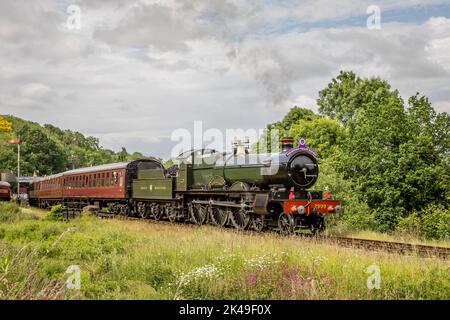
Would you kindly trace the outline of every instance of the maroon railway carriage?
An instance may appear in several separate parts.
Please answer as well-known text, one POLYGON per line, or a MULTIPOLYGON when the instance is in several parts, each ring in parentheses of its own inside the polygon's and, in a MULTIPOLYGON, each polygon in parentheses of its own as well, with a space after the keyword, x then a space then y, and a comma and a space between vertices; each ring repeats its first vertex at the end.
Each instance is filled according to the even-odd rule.
POLYGON ((131 161, 95 166, 68 171, 55 175, 39 178, 35 180, 31 183, 29 192, 30 204, 45 208, 49 208, 53 205, 62 203, 83 206, 94 204, 105 206, 112 202, 120 206, 126 205, 131 197, 132 180, 137 178, 137 172, 142 169, 162 168, 162 164, 156 160, 148 159, 141 159, 131 161))
POLYGON ((9 201, 11 200, 12 194, 11 186, 8 182, 0 181, 0 201, 9 201))

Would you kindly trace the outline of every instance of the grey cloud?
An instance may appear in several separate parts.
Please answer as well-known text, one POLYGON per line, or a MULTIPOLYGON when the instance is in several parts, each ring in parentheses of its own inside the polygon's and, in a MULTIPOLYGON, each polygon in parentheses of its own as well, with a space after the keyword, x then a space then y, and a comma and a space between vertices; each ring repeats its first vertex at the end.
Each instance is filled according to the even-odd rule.
POLYGON ((153 46, 162 50, 186 51, 188 47, 185 42, 198 36, 199 30, 193 21, 183 21, 177 17, 175 12, 170 8, 159 5, 145 5, 141 6, 134 6, 131 10, 115 28, 108 30, 98 30, 94 35, 95 38, 102 40, 109 44, 120 46, 132 47, 153 46))
MULTIPOLYGON (((291 105, 297 101, 308 104, 317 97, 317 93, 342 69, 352 69, 362 76, 380 76, 386 79, 406 97, 418 91, 429 96, 441 111, 448 111, 450 59, 443 53, 450 51, 450 20, 445 18, 430 19, 426 24, 383 24, 382 30, 372 31, 357 27, 325 28, 303 31, 289 31, 267 34, 266 26, 291 17, 299 19, 332 19, 354 14, 348 12, 355 8, 352 1, 339 2, 343 8, 322 8, 326 2, 292 2, 295 6, 284 8, 278 3, 268 7, 250 2, 210 1, 161 1, 157 4, 150 4, 146 1, 75 1, 82 9, 83 29, 79 31, 70 32, 61 27, 67 17, 65 9, 72 1, 58 2, 48 0, 38 4, 29 1, 7 2, 0 15, 0 113, 10 113, 43 123, 52 123, 58 126, 98 136, 106 147, 118 149, 123 145, 130 151, 137 151, 158 156, 167 156, 173 144, 168 138, 174 128, 192 129, 193 120, 203 120, 206 126, 224 130, 228 128, 264 128, 267 123, 279 120, 291 105)), ((382 6, 399 7, 393 0, 379 1, 382 6)))

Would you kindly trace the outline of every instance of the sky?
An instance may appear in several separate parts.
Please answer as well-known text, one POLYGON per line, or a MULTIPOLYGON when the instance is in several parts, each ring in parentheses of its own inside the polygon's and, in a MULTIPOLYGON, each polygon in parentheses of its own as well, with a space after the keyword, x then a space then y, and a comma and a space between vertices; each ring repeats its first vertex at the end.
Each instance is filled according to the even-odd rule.
POLYGON ((169 0, 110 0, 68 0, 14 1, 0 0, 0 114, 10 114, 43 124, 47 123, 98 137, 102 146, 117 151, 123 146, 129 151, 167 158, 177 141, 172 141, 173 133, 182 129, 193 132, 195 121, 202 121, 203 129, 213 128, 222 132, 228 129, 261 130, 270 122, 279 121, 293 105, 297 105, 317 111, 318 92, 343 70, 352 70, 362 77, 381 77, 397 89, 405 100, 417 92, 427 96, 438 112, 450 112, 450 0, 369 1, 361 0, 325 1, 321 0, 243 1, 231 0, 191 1, 169 0), (380 20, 375 19, 378 7, 380 20))

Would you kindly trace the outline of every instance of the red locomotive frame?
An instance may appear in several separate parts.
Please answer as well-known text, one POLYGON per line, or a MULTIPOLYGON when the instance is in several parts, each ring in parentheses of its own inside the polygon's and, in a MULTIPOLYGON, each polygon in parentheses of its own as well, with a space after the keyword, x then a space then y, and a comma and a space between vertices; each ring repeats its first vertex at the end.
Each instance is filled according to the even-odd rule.
POLYGON ((284 202, 284 212, 288 214, 299 214, 299 208, 303 207, 304 212, 302 213, 307 216, 314 212, 318 213, 322 215, 335 213, 339 213, 340 209, 340 200, 310 200, 312 201, 304 200, 288 200, 284 202))

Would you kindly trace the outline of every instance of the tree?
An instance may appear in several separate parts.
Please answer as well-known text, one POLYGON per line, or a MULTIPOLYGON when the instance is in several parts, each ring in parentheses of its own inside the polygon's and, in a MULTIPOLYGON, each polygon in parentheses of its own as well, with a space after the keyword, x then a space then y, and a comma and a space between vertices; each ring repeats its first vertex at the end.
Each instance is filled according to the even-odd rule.
POLYGON ((128 156, 128 158, 129 160, 142 159, 146 158, 142 153, 138 152, 134 152, 134 153, 128 156))
POLYGON ((314 112, 311 110, 306 108, 302 108, 297 106, 294 106, 284 117, 281 122, 274 124, 274 126, 285 131, 289 131, 291 129, 292 125, 296 123, 301 120, 312 120, 315 116, 314 112))
MULTIPOLYGON (((32 175, 36 170, 42 175, 47 175, 57 173, 65 170, 68 165, 67 160, 64 155, 64 151, 59 147, 55 141, 43 133, 40 129, 28 124, 26 124, 16 130, 20 134, 22 142, 21 145, 21 168, 23 173, 27 175, 32 175)), ((13 168, 16 169, 17 164, 13 161, 10 160, 9 168, 13 168)))
POLYGON ((267 125, 267 128, 262 135, 261 139, 256 144, 252 146, 252 151, 259 153, 269 152, 273 152, 273 147, 278 145, 281 138, 288 136, 292 125, 303 119, 306 120, 312 120, 316 116, 312 110, 295 106, 283 117, 282 121, 281 121, 267 125))
MULTIPOLYGON (((38 170, 40 174, 56 173, 72 168, 72 166, 77 168, 109 163, 117 162, 120 154, 113 151, 101 148, 98 139, 94 137, 85 137, 83 134, 69 130, 62 130, 52 125, 48 124, 41 126, 37 123, 6 115, 3 119, 12 124, 12 130, 17 133, 21 133, 22 145, 22 167, 25 174, 32 174, 38 170)), ((0 150, 0 162, 4 168, 12 170, 16 168, 17 162, 17 154, 15 150, 15 146, 7 143, 0 140, 1 145, 0 150)), ((120 157, 127 160, 129 156, 125 149, 125 153, 121 153, 120 157)))
POLYGON ((392 90, 388 83, 378 78, 362 79, 351 72, 341 72, 325 89, 320 92, 318 102, 319 110, 322 114, 338 120, 344 125, 348 133, 347 137, 338 151, 339 155, 334 158, 334 165, 337 171, 343 174, 343 178, 351 182, 356 193, 361 201, 367 202, 376 220, 379 230, 392 230, 395 226, 399 216, 405 215, 413 210, 420 209, 427 203, 444 201, 448 182, 448 167, 443 166, 443 158, 448 157, 448 145, 445 141, 448 137, 448 116, 436 114, 426 98, 413 97, 409 100, 410 106, 407 112, 404 107, 404 103, 397 90, 392 90))
POLYGON ((0 116, 0 133, 7 133, 11 132, 12 128, 12 123, 8 121, 2 116, 0 116))
POLYGON ((292 124, 290 129, 287 134, 297 140, 302 137, 306 138, 308 146, 317 152, 321 158, 327 158, 337 152, 337 148, 342 144, 346 137, 346 132, 343 126, 338 121, 326 117, 316 116, 313 117, 303 118, 292 124))
POLYGON ((126 149, 127 148, 122 147, 121 151, 117 154, 117 156, 118 160, 124 162, 122 161, 127 161, 128 157, 128 153, 126 149))
POLYGON ((317 101, 319 108, 319 112, 332 118, 338 120, 344 124, 351 120, 361 105, 359 96, 358 95, 358 87, 362 81, 355 73, 341 71, 339 75, 330 82, 327 87, 319 92, 319 98, 317 101))

